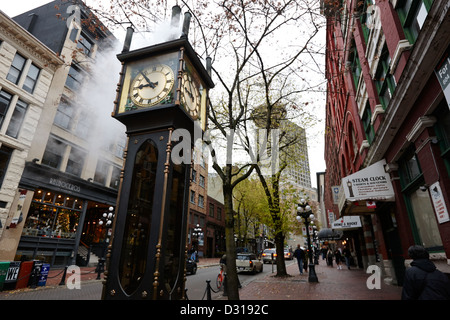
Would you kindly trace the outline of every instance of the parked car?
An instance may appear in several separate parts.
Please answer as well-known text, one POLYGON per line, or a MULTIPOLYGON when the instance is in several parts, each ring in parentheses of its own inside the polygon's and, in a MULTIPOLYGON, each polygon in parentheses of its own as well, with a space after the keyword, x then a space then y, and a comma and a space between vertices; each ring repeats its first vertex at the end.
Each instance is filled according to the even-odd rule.
POLYGON ((247 272, 251 272, 254 274, 257 272, 262 272, 263 270, 263 262, 259 259, 257 258, 256 254, 252 253, 238 253, 236 257, 236 267, 238 272, 243 271, 247 272))
POLYGON ((188 273, 192 275, 196 274, 197 268, 197 264, 194 260, 190 259, 187 259, 186 262, 186 269, 187 273, 188 273))
POLYGON ((284 258, 290 260, 294 259, 293 258, 293 252, 289 251, 291 250, 285 249, 284 252, 284 258))
POLYGON ((268 263, 275 262, 277 254, 276 253, 276 249, 274 248, 270 249, 265 249, 262 254, 262 257, 263 263, 268 263))

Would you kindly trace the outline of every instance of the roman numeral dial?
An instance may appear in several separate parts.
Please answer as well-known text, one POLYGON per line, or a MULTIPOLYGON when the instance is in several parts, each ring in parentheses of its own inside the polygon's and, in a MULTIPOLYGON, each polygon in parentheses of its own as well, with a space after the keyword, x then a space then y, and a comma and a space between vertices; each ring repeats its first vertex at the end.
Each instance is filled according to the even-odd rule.
POLYGON ((157 64, 155 65, 148 66, 138 71, 131 85, 130 98, 135 105, 141 107, 150 107, 162 102, 171 92, 174 82, 174 75, 173 71, 169 66, 162 64, 157 64))

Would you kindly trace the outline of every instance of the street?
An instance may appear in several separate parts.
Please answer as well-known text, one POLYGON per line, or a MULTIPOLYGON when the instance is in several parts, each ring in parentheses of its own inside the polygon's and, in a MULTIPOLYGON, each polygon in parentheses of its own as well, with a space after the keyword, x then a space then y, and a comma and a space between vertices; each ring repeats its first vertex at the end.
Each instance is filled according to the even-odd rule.
MULTIPOLYGON (((93 280, 82 282, 80 289, 70 289, 66 286, 40 287, 33 289, 18 290, 6 292, 0 292, 0 300, 100 300, 103 286, 101 280, 93 280)), ((187 291, 187 296, 189 300, 207 300, 206 290, 207 286, 207 280, 211 280, 211 296, 213 301, 222 296, 223 291, 218 291, 216 285, 216 280, 219 270, 219 265, 200 268, 198 268, 196 275, 187 275, 186 287, 187 291)), ((276 265, 265 264, 262 273, 258 273, 254 275, 245 273, 239 273, 240 282, 243 287, 248 283, 263 277, 275 270, 276 265)), ((286 261, 287 266, 293 263, 292 261, 286 261)))

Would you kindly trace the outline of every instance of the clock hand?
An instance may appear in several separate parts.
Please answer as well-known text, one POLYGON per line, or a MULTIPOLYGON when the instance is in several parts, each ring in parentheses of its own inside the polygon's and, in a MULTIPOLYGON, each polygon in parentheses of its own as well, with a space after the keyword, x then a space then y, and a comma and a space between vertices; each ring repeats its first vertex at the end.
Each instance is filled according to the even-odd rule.
POLYGON ((158 82, 155 82, 155 83, 151 81, 150 80, 144 73, 145 72, 141 71, 140 72, 148 83, 151 88, 155 88, 158 84, 158 82))

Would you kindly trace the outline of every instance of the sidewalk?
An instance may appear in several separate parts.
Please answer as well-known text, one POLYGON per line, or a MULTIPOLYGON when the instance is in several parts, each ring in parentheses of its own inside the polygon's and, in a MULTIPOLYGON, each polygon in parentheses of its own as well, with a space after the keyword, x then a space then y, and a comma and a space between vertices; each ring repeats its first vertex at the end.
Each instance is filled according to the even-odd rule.
POLYGON ((363 269, 352 269, 348 270, 344 265, 342 270, 337 270, 336 266, 332 267, 328 267, 325 261, 320 260, 319 265, 315 265, 315 269, 319 283, 308 283, 308 273, 299 274, 297 263, 291 265, 287 267, 287 271, 290 276, 285 278, 275 277, 272 273, 264 278, 253 281, 239 291, 240 300, 400 300, 402 288, 398 286, 385 284, 381 276, 381 284, 380 289, 368 289, 366 283, 371 274, 367 274, 363 269))
MULTIPOLYGON (((342 270, 337 270, 336 266, 332 267, 327 267, 325 261, 321 260, 315 268, 319 283, 308 283, 308 272, 300 276, 295 259, 294 264, 287 266, 287 271, 290 276, 282 278, 274 276, 274 273, 269 273, 263 277, 247 282, 239 291, 240 300, 332 300, 400 300, 402 287, 385 284, 381 278, 381 289, 368 289, 366 283, 371 274, 365 273, 365 270, 357 269, 346 270, 345 266, 342 270)), ((37 287, 41 289, 51 289, 59 286, 64 276, 64 269, 50 270, 45 287, 37 287)), ((97 280, 98 275, 94 267, 80 268, 81 282, 100 282, 104 278, 102 273, 100 277, 101 280, 97 280)), ((200 258, 198 264, 198 268, 219 265, 219 258, 200 258)), ((36 289, 27 288, 16 290, 16 293, 27 291, 36 291, 36 289)), ((8 293, 7 291, 2 291, 0 294, 6 299, 8 293)), ((67 273, 65 278, 67 282, 71 274, 67 273)), ((218 300, 227 300, 227 297, 222 297, 218 300)))

